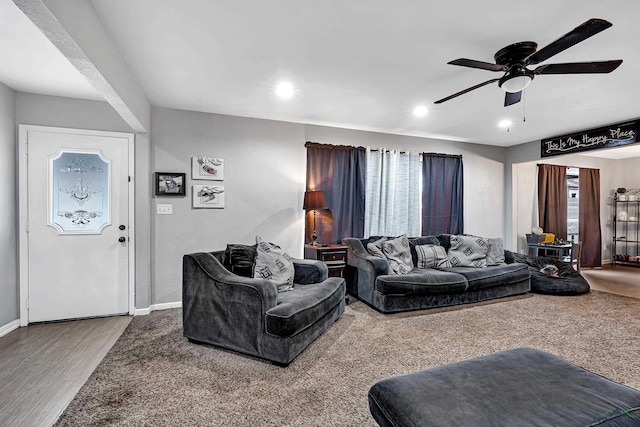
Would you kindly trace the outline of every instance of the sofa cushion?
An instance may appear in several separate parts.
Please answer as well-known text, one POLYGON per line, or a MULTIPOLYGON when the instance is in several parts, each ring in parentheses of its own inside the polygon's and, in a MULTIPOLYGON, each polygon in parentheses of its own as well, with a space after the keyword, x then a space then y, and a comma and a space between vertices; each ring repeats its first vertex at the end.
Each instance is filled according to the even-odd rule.
POLYGON ((226 248, 224 259, 224 266, 228 270, 237 275, 245 277, 253 277, 256 256, 257 252, 256 245, 232 244, 228 244, 226 248))
POLYGON ((345 292, 344 279, 332 277, 319 284, 298 285, 290 292, 279 293, 276 306, 266 312, 266 333, 282 337, 291 337, 309 327, 318 321, 334 307, 344 300, 345 292))
POLYGON ((267 279, 273 283, 279 292, 287 291, 293 289, 293 280, 295 273, 292 257, 278 246, 264 241, 260 236, 256 236, 257 249, 257 253, 254 271, 254 277, 267 279))
POLYGON ((468 283, 468 291, 503 286, 522 281, 530 276, 528 267, 524 264, 514 263, 483 268, 467 267, 454 267, 446 271, 457 273, 465 277, 468 283))
POLYGON ((451 245, 448 252, 448 256, 452 266, 457 267, 487 267, 486 257, 488 246, 487 240, 481 237, 474 236, 452 235, 450 238, 451 245))
POLYGON ((488 246, 487 254, 486 259, 487 266, 499 265, 505 263, 504 243, 502 238, 487 238, 488 246))
POLYGON ((450 263, 445 250, 442 246, 430 244, 432 245, 419 245, 414 247, 417 253, 417 260, 416 267, 424 269, 429 268, 441 269, 442 268, 450 268, 452 267, 450 263))
POLYGON ((403 235, 393 239, 388 240, 382 243, 383 252, 389 263, 391 270, 397 274, 405 274, 411 271, 413 267, 413 263, 408 239, 406 235, 403 235))
POLYGON ((449 270, 421 269, 415 268, 409 273, 401 275, 382 275, 377 277, 375 281, 375 290, 382 294, 405 295, 415 295, 438 294, 463 292, 468 288, 467 280, 461 275, 449 270))

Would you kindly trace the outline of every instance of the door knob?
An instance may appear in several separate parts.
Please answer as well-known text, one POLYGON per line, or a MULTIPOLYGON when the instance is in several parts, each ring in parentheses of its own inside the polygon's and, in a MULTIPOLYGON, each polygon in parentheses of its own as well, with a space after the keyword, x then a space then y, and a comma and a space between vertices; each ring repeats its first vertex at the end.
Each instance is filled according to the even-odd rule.
POLYGON ((121 237, 120 236, 118 240, 120 243, 124 243, 126 240, 126 238, 122 236, 121 237))

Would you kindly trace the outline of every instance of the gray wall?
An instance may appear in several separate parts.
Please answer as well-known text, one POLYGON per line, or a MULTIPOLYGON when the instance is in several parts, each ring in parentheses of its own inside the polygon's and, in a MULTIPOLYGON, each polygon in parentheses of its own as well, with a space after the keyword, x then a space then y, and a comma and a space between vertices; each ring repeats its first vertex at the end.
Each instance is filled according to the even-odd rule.
POLYGON ((15 120, 15 105, 16 93, 11 89, 0 83, 0 180, 4 185, 4 189, 0 194, 0 328, 18 319, 19 315, 17 269, 17 193, 16 153, 15 120))
MULTIPOLYGON (((535 164, 539 159, 539 142, 504 148, 422 138, 158 108, 152 108, 151 135, 136 134, 136 308, 143 309, 158 304, 178 302, 181 298, 181 260, 185 253, 223 249, 229 242, 252 243, 257 235, 280 244, 294 256, 302 256, 304 225, 304 213, 301 208, 305 186, 306 164, 305 141, 349 145, 399 149, 407 151, 459 154, 463 155, 465 186, 465 232, 506 238, 507 247, 518 247, 518 237, 531 228, 533 201, 535 164), (191 187, 196 181, 191 180, 191 157, 199 154, 225 158, 225 209, 192 209, 191 187), (187 197, 177 198, 152 196, 154 171, 183 172, 187 174, 187 197), (172 204, 174 215, 156 215, 155 210, 158 203, 172 204)), ((6 174, 10 182, 15 182, 15 123, 129 132, 129 127, 107 103, 18 93, 3 86, 0 93, 1 111, 2 161, 8 164, 0 173, 6 174)), ((2 299, 0 327, 18 318, 16 269, 15 198, 1 205, 10 207, 1 219, 12 225, 3 227, 6 256, 2 257, 3 281, 0 290, 2 299)), ((601 169, 603 194, 608 196, 608 188, 640 186, 635 181, 638 159, 606 161, 575 155, 554 158, 548 162, 601 169)), ((609 206, 603 195, 603 218, 607 216, 609 206)), ((605 231, 602 240, 608 242, 605 231)))
POLYGON ((225 249, 227 243, 254 244, 256 235, 280 245, 293 256, 301 258, 303 245, 303 215, 302 204, 305 187, 306 153, 304 146, 304 126, 298 124, 156 108, 152 108, 151 124, 152 146, 152 171, 187 173, 187 197, 154 197, 153 210, 158 203, 172 205, 173 215, 152 215, 153 278, 152 305, 181 301, 182 256, 187 253, 225 249), (211 182, 191 180, 191 157, 199 155, 223 158, 225 162, 225 174, 223 184, 225 188, 225 209, 192 209, 192 184, 211 182))
POLYGON ((504 213, 504 165, 506 149, 500 147, 407 136, 307 125, 305 129, 305 140, 322 143, 360 146, 393 149, 416 152, 432 152, 462 155, 464 171, 464 229, 466 233, 490 237, 504 237, 505 230, 504 213))
POLYGON ((465 182, 465 230, 470 233, 502 237, 504 232, 503 210, 504 166, 505 148, 377 133, 166 109, 153 107, 151 117, 152 171, 187 172, 187 197, 154 197, 153 210, 159 203, 172 205, 173 215, 152 214, 152 278, 153 284, 151 305, 181 301, 181 264, 183 255, 192 252, 224 249, 227 243, 254 243, 256 234, 281 245, 294 256, 302 256, 304 225, 303 199, 306 175, 306 140, 331 144, 393 148, 418 152, 437 152, 463 155, 465 182), (192 209, 191 185, 204 181, 191 180, 191 156, 204 155, 225 158, 225 209, 192 209))
POLYGON ((618 161, 616 171, 617 172, 616 179, 616 188, 623 187, 628 189, 633 188, 640 188, 640 176, 639 172, 640 168, 640 157, 636 157, 634 158, 624 159, 618 161))
POLYGON ((108 103, 102 102, 23 93, 18 92, 16 102, 16 123, 24 124, 96 130, 131 132, 129 127, 111 107, 108 103))

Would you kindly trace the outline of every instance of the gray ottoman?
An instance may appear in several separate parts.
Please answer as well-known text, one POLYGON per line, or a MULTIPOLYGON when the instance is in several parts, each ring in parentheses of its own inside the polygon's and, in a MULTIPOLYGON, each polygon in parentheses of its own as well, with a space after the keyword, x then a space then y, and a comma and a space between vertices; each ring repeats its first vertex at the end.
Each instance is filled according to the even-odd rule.
POLYGON ((368 395, 370 411, 380 426, 564 426, 640 426, 640 391, 614 382, 543 351, 531 348, 519 348, 409 374, 382 380, 372 386, 368 395))

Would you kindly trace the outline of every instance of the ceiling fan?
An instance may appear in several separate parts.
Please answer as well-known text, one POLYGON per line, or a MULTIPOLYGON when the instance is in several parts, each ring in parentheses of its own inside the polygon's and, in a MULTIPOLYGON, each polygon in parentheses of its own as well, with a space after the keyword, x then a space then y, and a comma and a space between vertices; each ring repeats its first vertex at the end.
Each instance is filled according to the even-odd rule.
POLYGON ((448 62, 448 64, 505 73, 502 77, 489 80, 466 89, 434 102, 439 104, 489 84, 496 82, 506 93, 504 107, 520 102, 523 89, 529 85, 536 75, 560 74, 609 73, 616 69, 624 61, 618 60, 587 62, 563 63, 541 65, 531 71, 527 66, 538 64, 588 38, 612 26, 610 22, 602 19, 594 18, 585 22, 563 36, 541 49, 537 50, 537 43, 529 41, 514 43, 499 50, 494 56, 496 63, 491 63, 463 58, 458 59, 448 62))

